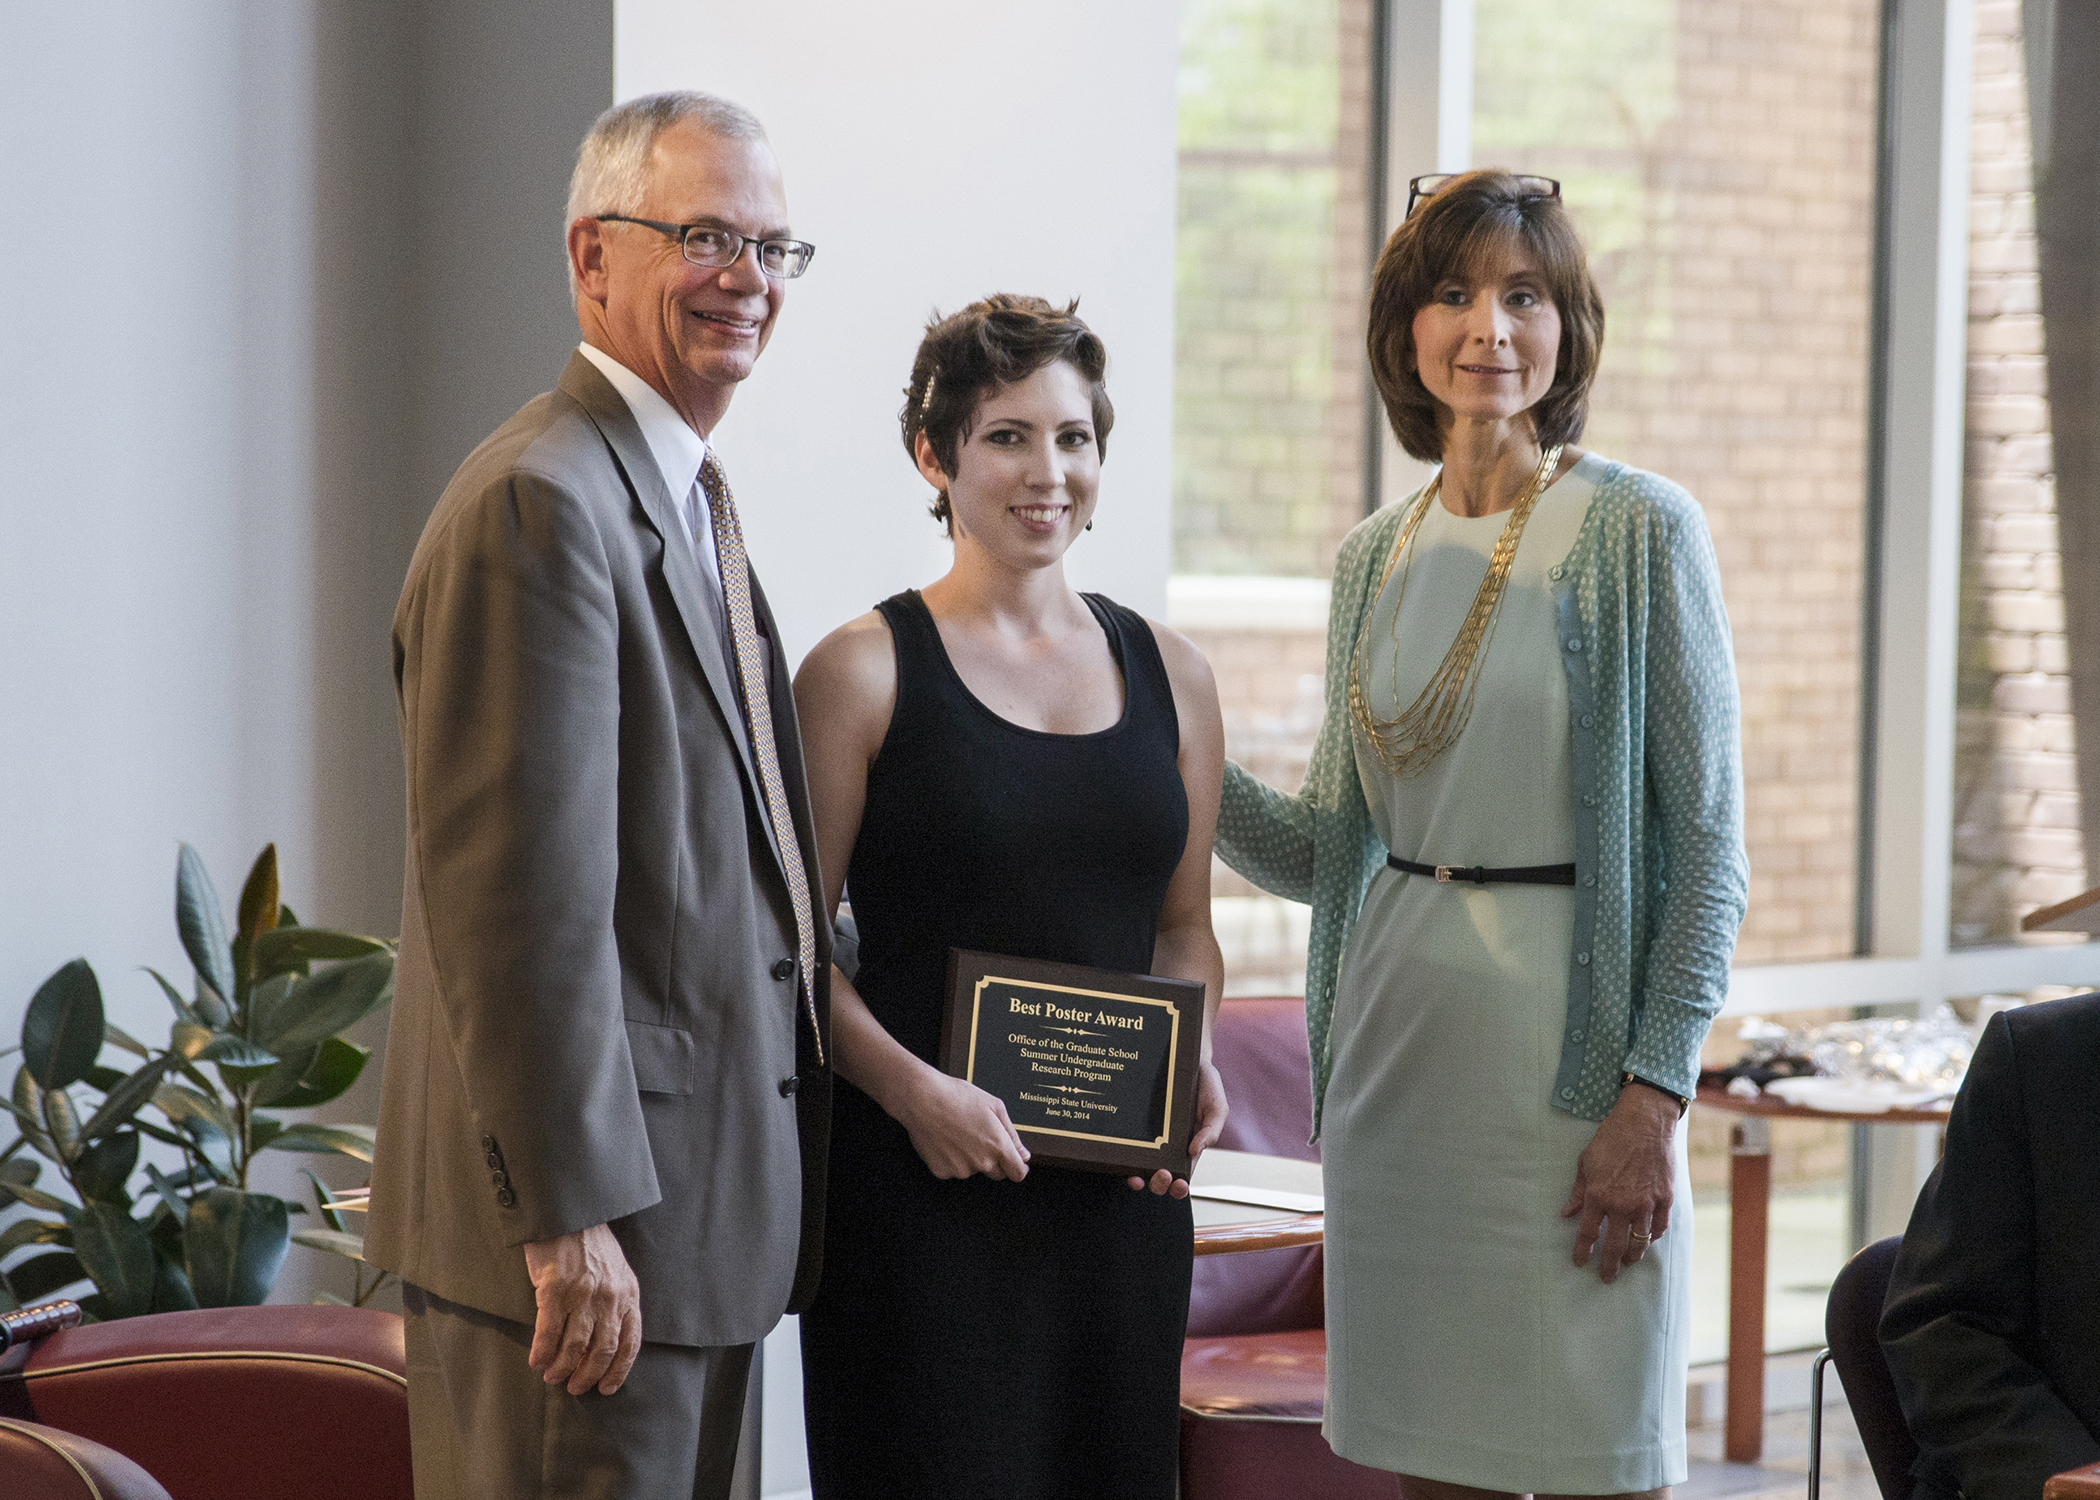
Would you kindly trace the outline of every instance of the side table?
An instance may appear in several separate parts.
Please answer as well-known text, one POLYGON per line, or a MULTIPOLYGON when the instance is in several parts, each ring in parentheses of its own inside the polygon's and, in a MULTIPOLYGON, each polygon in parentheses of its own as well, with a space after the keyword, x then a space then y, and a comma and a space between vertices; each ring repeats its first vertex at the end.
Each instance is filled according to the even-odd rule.
POLYGON ((1945 1109, 1897 1109, 1868 1112, 1842 1112, 1791 1104, 1775 1096, 1738 1097, 1719 1085, 1701 1084, 1694 1103, 1738 1116, 1731 1130, 1729 1298, 1724 1455, 1732 1462, 1756 1463, 1762 1452, 1764 1406, 1765 1312, 1771 1171, 1770 1122, 1775 1119, 1832 1121, 1876 1125, 1945 1125, 1945 1109))

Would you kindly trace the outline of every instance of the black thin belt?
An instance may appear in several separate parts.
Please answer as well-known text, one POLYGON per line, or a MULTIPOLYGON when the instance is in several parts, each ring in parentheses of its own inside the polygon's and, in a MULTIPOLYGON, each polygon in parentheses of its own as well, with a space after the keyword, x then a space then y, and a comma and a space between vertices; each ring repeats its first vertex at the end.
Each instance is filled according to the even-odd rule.
POLYGON ((1432 877, 1439 883, 1466 882, 1481 885, 1500 883, 1573 886, 1576 882, 1576 867, 1573 863, 1522 867, 1462 867, 1429 865, 1389 855, 1387 862, 1391 867, 1408 874, 1432 877))

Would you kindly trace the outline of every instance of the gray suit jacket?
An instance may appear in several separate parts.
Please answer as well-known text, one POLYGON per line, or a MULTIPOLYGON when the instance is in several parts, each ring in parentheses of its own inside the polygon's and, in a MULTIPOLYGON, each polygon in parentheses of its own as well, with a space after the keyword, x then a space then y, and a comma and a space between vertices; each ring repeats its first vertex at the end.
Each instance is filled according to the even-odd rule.
MULTIPOLYGON (((796 980, 793 911, 743 736, 732 668, 703 603, 699 569, 639 428, 616 390, 579 354, 554 391, 529 403, 470 455, 442 496, 416 550, 393 626, 394 665, 408 784, 408 844, 401 948, 386 1062, 366 1248, 370 1260, 437 1296, 529 1324, 536 1312, 521 1245, 609 1221, 639 1278, 645 1339, 697 1346, 750 1342, 813 1295, 820 1265, 830 1086, 796 980)), ((771 646, 770 689, 780 758, 808 879, 821 890, 787 662, 754 577, 755 612, 771 646)), ((829 932, 818 924, 816 1026, 828 1025, 829 932)))

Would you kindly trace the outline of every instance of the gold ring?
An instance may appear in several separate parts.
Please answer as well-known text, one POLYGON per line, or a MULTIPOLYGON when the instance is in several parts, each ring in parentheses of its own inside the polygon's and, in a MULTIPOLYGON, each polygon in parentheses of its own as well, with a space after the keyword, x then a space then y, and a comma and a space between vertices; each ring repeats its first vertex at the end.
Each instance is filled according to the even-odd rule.
POLYGON ((1630 1237, 1643 1242, 1650 1242, 1655 1237, 1651 1234, 1638 1231, 1629 1231, 1630 1237))

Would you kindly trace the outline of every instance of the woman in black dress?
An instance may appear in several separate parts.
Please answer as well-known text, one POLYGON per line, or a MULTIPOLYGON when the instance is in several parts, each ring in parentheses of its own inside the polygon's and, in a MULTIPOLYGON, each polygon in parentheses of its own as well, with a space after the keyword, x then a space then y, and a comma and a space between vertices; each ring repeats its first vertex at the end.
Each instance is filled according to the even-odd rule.
MULTIPOLYGON (((1083 321, 1038 299, 1000 295, 933 324, 918 353, 902 419, 905 439, 954 542, 954 566, 936 584, 896 596, 827 637, 804 662, 795 686, 828 902, 848 888, 861 942, 856 980, 834 975, 835 1100, 822 1291, 802 1322, 808 1436, 815 1500, 1048 1500, 1068 1496, 1170 1500, 1175 1487, 1179 1363, 1188 1303, 1193 1233, 1184 1182, 1029 1166, 1029 1151, 998 1100, 935 1067, 949 947, 1200 980, 1214 1010, 1223 970, 1209 915, 1209 860, 1223 767, 1222 726, 1209 667, 1184 637, 1064 581, 1063 554, 1090 523, 1112 411, 1102 382, 1106 353, 1083 321)), ((1213 1141, 1226 1113, 1206 1030, 1193 1152, 1213 1141)))

